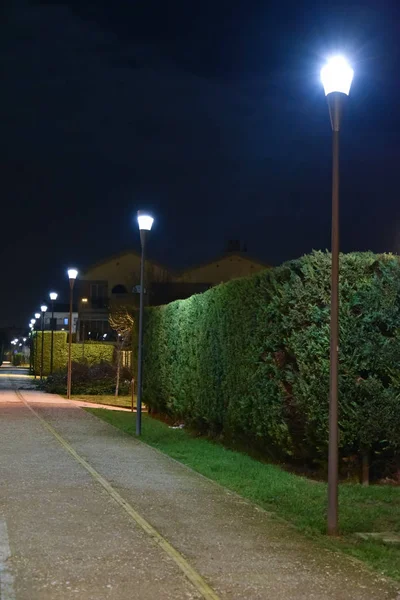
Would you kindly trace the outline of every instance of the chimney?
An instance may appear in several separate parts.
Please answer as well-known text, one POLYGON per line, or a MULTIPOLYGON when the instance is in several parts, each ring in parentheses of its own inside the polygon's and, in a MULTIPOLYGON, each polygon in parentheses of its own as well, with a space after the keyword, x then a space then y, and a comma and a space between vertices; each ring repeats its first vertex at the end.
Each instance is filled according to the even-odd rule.
POLYGON ((226 251, 229 253, 236 253, 241 251, 241 244, 240 240, 229 240, 226 251))

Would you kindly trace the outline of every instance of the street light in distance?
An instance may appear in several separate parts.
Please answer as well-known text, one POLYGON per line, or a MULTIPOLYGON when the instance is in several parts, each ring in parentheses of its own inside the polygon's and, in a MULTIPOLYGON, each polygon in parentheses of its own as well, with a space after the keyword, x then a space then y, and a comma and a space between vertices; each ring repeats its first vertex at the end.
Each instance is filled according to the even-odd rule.
POLYGON ((138 377, 137 400, 136 431, 136 435, 141 435, 141 422, 142 400, 142 367, 143 335, 143 323, 144 301, 144 285, 145 263, 145 256, 147 236, 148 232, 151 230, 154 220, 150 214, 144 211, 138 211, 137 216, 138 224, 140 233, 141 247, 142 251, 141 256, 140 289, 139 325, 138 354, 138 377))
POLYGON ((69 335, 68 358, 68 363, 67 386, 67 398, 70 399, 71 395, 72 369, 72 321, 73 299, 73 290, 74 286, 78 273, 77 269, 71 267, 68 271, 68 276, 70 288, 70 301, 69 324, 69 335))
POLYGON ((43 377, 43 371, 44 363, 43 365, 44 357, 44 326, 45 314, 47 311, 48 306, 43 304, 40 308, 41 310, 42 315, 41 320, 41 353, 40 374, 40 378, 42 381, 43 377))
POLYGON ((52 304, 51 328, 51 348, 50 369, 50 374, 54 373, 53 372, 53 367, 54 345, 54 303, 57 299, 59 295, 55 292, 50 292, 49 296, 52 304))

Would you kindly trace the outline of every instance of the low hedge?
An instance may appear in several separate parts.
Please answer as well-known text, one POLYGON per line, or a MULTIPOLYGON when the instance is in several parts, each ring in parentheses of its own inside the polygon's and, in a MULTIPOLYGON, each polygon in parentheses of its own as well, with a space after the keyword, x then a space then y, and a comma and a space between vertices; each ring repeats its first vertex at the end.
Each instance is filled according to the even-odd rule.
MULTIPOLYGON (((114 344, 102 342, 97 343, 93 342, 83 344, 73 342, 71 347, 72 361, 78 361, 83 360, 91 364, 99 363, 103 361, 113 362, 114 344)), ((67 366, 68 357, 68 334, 64 331, 54 331, 53 362, 53 371, 57 371, 67 366)), ((51 331, 45 331, 43 341, 43 374, 47 376, 50 372, 51 348, 51 331)), ((38 375, 40 372, 42 331, 37 331, 33 340, 34 348, 34 369, 38 375)))
MULTIPOLYGON (((115 393, 117 367, 108 362, 102 361, 93 365, 84 360, 72 363, 72 369, 71 388, 72 394, 89 395, 111 395, 115 393)), ((64 368, 55 372, 47 377, 42 384, 42 388, 49 393, 65 394, 67 386, 67 369, 64 368)), ((125 368, 121 368, 120 378, 119 395, 128 395, 131 383, 131 375, 129 370, 125 368)))
POLYGON ((23 364, 24 360, 24 355, 21 353, 12 353, 12 361, 11 361, 13 366, 19 366, 23 364))
MULTIPOLYGON (((247 278, 238 279, 216 287, 202 294, 164 306, 146 309, 144 338, 144 402, 153 410, 182 419, 201 430, 239 438, 266 451, 276 457, 314 463, 325 463, 327 455, 328 433, 330 295, 331 258, 329 253, 315 252, 309 255, 247 278)), ((354 253, 340 256, 340 456, 349 459, 354 455, 371 453, 398 462, 400 442, 400 264, 397 256, 354 253)))

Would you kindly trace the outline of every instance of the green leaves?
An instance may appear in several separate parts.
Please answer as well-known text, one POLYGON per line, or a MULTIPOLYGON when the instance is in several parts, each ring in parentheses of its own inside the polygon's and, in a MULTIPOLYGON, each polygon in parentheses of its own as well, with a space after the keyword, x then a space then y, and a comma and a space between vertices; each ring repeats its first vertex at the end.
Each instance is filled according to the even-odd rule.
MULTIPOLYGON (((148 310, 145 325, 144 401, 155 410, 173 415, 203 430, 240 437, 283 458, 290 456, 297 460, 325 462, 328 438, 328 420, 331 257, 329 253, 314 253, 249 278, 235 280, 188 299, 148 310)), ((340 438, 342 456, 351 455, 365 449, 380 451, 384 439, 386 452, 395 452, 400 445, 400 416, 399 412, 400 370, 400 267, 398 258, 392 255, 375 255, 371 253, 353 253, 340 256, 340 438)))
MULTIPOLYGON (((108 362, 113 362, 114 345, 101 342, 86 342, 85 344, 72 342, 72 361, 83 361, 90 364, 96 364, 103 361, 108 362)), ((67 332, 63 331, 54 331, 53 370, 56 371, 67 366, 68 355, 67 332)), ((51 352, 51 331, 44 331, 43 356, 43 374, 47 376, 50 372, 51 352)), ((36 373, 40 373, 41 349, 41 340, 42 332, 38 331, 34 339, 34 361, 36 373)))

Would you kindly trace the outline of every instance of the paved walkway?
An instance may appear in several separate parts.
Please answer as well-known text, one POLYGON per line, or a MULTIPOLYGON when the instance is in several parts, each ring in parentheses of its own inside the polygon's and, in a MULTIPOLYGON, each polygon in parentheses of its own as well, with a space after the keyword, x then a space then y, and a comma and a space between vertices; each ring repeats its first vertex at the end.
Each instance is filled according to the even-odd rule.
POLYGON ((396 586, 346 558, 321 549, 263 511, 112 427, 62 398, 26 389, 15 392, 12 387, 28 388, 29 380, 2 368, 0 374, 0 600, 59 600, 68 598, 127 600, 197 599, 216 600, 382 600, 399 598, 396 586))

